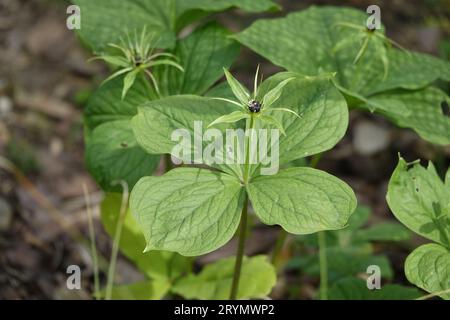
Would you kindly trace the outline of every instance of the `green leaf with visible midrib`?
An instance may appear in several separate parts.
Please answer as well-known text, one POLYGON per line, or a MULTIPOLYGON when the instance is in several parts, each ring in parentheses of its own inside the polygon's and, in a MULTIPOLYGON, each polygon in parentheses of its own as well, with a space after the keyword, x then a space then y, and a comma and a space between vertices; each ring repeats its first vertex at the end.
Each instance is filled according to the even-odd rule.
POLYGON ((144 177, 136 185, 131 194, 130 203, 131 210, 142 229, 147 243, 146 251, 157 249, 175 251, 187 256, 194 256, 204 254, 214 250, 228 242, 234 234, 239 223, 244 200, 244 191, 238 180, 228 175, 203 169, 185 168, 177 168, 160 177, 144 177))
MULTIPOLYGON (((173 288, 173 292, 179 294, 188 299, 221 300, 227 299, 230 293, 234 271, 235 257, 223 259, 208 265, 197 275, 190 275, 176 282, 173 288)), ((276 272, 274 267, 267 261, 267 257, 263 256, 257 256, 249 258, 244 257, 242 267, 237 299, 263 298, 269 295, 276 282, 276 272)))
POLYGON ((251 202, 257 216, 266 224, 270 225, 279 224, 288 232, 296 234, 308 234, 323 230, 330 230, 341 229, 345 227, 350 216, 356 208, 356 198, 351 188, 342 181, 331 175, 319 170, 308 168, 289 168, 281 171, 273 176, 261 176, 253 179, 247 188, 251 202))

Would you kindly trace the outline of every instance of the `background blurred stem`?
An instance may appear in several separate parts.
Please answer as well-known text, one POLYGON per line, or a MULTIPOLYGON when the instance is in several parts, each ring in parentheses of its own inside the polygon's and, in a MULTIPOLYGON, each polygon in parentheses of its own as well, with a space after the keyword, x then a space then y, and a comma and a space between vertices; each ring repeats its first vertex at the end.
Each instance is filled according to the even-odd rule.
POLYGON ((123 181, 119 182, 123 186, 122 201, 118 221, 116 226, 116 230, 114 235, 114 239, 111 256, 108 272, 107 279, 106 291, 105 296, 105 300, 111 300, 114 281, 115 275, 115 271, 120 241, 125 217, 127 211, 129 194, 128 185, 123 181))

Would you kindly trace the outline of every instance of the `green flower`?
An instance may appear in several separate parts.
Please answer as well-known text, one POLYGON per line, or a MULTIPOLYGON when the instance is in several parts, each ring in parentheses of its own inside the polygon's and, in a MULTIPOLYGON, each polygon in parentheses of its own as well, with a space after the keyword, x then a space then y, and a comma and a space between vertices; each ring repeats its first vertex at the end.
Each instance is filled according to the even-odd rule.
POLYGON ((406 52, 408 52, 399 45, 399 44, 392 40, 387 37, 384 33, 379 31, 375 29, 370 29, 366 27, 350 23, 337 23, 336 26, 346 27, 357 31, 355 35, 347 37, 335 45, 332 52, 336 52, 346 47, 351 45, 356 42, 360 42, 361 46, 353 62, 355 65, 359 62, 366 52, 370 43, 374 45, 376 51, 378 51, 379 55, 384 67, 384 75, 383 80, 386 80, 389 70, 389 62, 387 54, 387 49, 393 45, 406 52))
POLYGON ((279 111, 290 113, 300 118, 300 116, 295 112, 286 108, 272 108, 272 106, 280 97, 283 89, 293 78, 289 78, 281 82, 274 88, 261 98, 258 91, 259 71, 259 67, 258 65, 254 80, 254 89, 251 94, 239 81, 235 79, 229 71, 224 68, 224 72, 228 83, 233 93, 237 99, 237 101, 221 98, 214 98, 212 99, 222 100, 233 104, 239 107, 241 110, 236 111, 218 118, 209 125, 209 127, 222 123, 233 123, 243 119, 249 119, 252 117, 275 126, 284 134, 286 134, 281 124, 278 120, 271 116, 270 113, 279 111))
POLYGON ((174 67, 184 73, 184 68, 177 62, 178 60, 176 56, 172 54, 163 52, 155 52, 156 43, 152 35, 147 33, 145 26, 139 36, 135 30, 133 40, 127 32, 126 39, 120 38, 120 45, 116 44, 108 44, 113 50, 117 51, 117 55, 101 55, 90 60, 102 60, 120 69, 103 81, 103 84, 125 73, 124 82, 122 93, 122 99, 124 99, 128 91, 134 83, 138 75, 143 74, 149 78, 159 96, 160 95, 158 84, 150 69, 159 65, 166 65, 174 67))

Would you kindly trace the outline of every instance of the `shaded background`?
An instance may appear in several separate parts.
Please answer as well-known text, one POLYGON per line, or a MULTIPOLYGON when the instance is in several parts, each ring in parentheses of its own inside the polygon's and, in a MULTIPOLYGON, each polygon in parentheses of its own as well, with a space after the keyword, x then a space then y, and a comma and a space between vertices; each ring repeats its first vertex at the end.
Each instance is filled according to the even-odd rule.
MULTIPOLYGON (((93 204, 98 205, 103 195, 85 169, 82 118, 83 106, 92 91, 109 72, 102 63, 87 63, 90 54, 81 47, 74 34, 65 27, 67 2, 54 0, 0 0, 0 156, 10 159, 21 171, 11 172, 0 160, 0 299, 47 299, 90 298, 89 290, 92 283, 92 263, 83 238, 87 238, 87 218, 83 184, 87 187, 93 204), (66 291, 66 267, 72 264, 80 265, 83 271, 82 291, 66 291)), ((434 146, 422 140, 412 131, 398 128, 380 117, 359 111, 352 111, 349 131, 337 147, 325 155, 319 166, 349 183, 357 194, 359 202, 372 208, 371 223, 393 218, 385 201, 388 180, 397 162, 399 151, 408 160, 419 158, 433 160, 441 172, 449 166, 450 148, 434 146)), ((346 5, 365 10, 370 4, 378 4, 382 11, 382 21, 387 27, 388 35, 407 49, 430 53, 449 60, 450 54, 450 0, 392 0, 388 1, 362 0, 325 0, 311 1, 281 0, 284 12, 274 14, 248 15, 236 10, 212 16, 233 31, 239 31, 250 25, 256 18, 282 16, 288 12, 300 10, 312 4, 346 5)), ((261 63, 265 77, 280 70, 244 48, 233 69, 239 78, 250 84, 257 62, 261 63)), ((257 227, 247 246, 247 254, 267 252, 272 248, 277 234, 277 228, 257 227)), ((316 284, 286 274, 280 287, 274 291, 273 298, 286 297, 289 286, 300 287, 292 298, 309 299, 316 284)), ((403 261, 419 239, 411 247, 383 249, 393 263, 396 274, 396 282, 407 283, 403 275, 403 261)), ((124 258, 118 260, 117 281, 126 283, 139 280, 141 276, 124 258)), ((95 210, 98 245, 102 254, 108 258, 111 244, 98 221, 98 210, 95 210)), ((198 265, 235 253, 234 244, 230 243, 219 251, 200 258, 198 265)))

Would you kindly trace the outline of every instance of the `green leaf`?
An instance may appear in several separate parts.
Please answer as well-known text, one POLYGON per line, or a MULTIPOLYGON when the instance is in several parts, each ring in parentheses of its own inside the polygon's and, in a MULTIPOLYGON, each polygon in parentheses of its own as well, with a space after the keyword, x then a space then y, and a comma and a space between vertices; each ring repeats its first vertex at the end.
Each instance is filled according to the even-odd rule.
POLYGON ((130 189, 134 186, 137 181, 143 176, 151 175, 156 169, 160 162, 160 156, 147 154, 137 143, 130 125, 130 120, 119 120, 105 123, 95 128, 86 144, 86 160, 87 166, 90 172, 102 189, 108 191, 122 191, 120 185, 115 187, 112 183, 116 181, 124 180, 130 189))
POLYGON ((427 244, 419 247, 410 254, 406 260, 405 265, 405 274, 409 281, 419 287, 431 293, 437 293, 448 290, 446 291, 448 292, 438 295, 444 299, 450 300, 450 253, 449 249, 437 244, 427 244))
POLYGON ((372 107, 376 108, 377 112, 384 115, 400 127, 406 128, 410 128, 417 132, 422 138, 435 144, 450 145, 450 118, 444 115, 440 105, 444 101, 450 101, 450 99, 447 94, 436 88, 430 87, 422 90, 412 91, 398 90, 375 95, 369 98, 369 102, 372 107))
POLYGON ((354 235, 354 240, 357 241, 405 241, 411 239, 411 232, 407 229, 401 225, 397 223, 386 222, 377 224, 365 229, 357 230, 354 235))
POLYGON ((444 184, 437 174, 433 165, 430 161, 427 170, 419 164, 409 165, 401 157, 397 166, 390 180, 387 195, 387 201, 390 208, 398 220, 410 229, 426 238, 430 239, 450 248, 449 234, 450 216, 450 208, 449 204, 450 194, 444 187, 444 184))
POLYGON ((295 78, 289 78, 285 80, 284 80, 277 85, 276 87, 271 90, 266 94, 264 96, 262 103, 264 108, 270 108, 272 105, 274 103, 280 98, 283 88, 292 80, 295 78))
MULTIPOLYGON (((198 158, 198 162, 203 162, 203 153, 199 149, 194 142, 194 139, 203 142, 202 149, 206 152, 206 148, 211 142, 203 139, 203 133, 208 129, 207 126, 222 115, 229 114, 235 110, 234 106, 225 102, 209 98, 205 98, 196 96, 185 95, 183 96, 175 96, 149 102, 139 109, 139 114, 132 119, 132 126, 138 143, 148 152, 154 154, 172 154, 176 156, 174 149, 178 145, 186 146, 191 165, 198 158), (190 139, 184 139, 181 143, 180 141, 172 140, 172 136, 176 130, 186 130, 190 139)), ((238 164, 228 164, 212 164, 213 166, 241 178, 243 174, 242 166, 238 164)), ((228 128, 238 128, 239 122, 225 126, 228 128)), ((226 156, 218 150, 220 154, 216 155, 224 160, 226 156)), ((224 130, 222 130, 223 135, 225 136, 224 130)), ((220 124, 217 129, 221 129, 220 124)), ((239 151, 240 147, 235 149, 239 151)))
POLYGON ((177 69, 165 67, 159 67, 151 68, 158 82, 162 95, 167 96, 181 94, 195 94, 202 95, 218 80, 223 76, 222 68, 230 66, 236 58, 239 52, 239 45, 234 41, 228 38, 230 32, 216 24, 212 23, 196 30, 186 38, 179 40, 175 49, 172 53, 179 59, 178 63, 184 68, 183 74, 177 69))
MULTIPOLYGON (((197 275, 190 275, 176 282, 173 288, 174 292, 188 299, 221 300, 228 299, 230 293, 234 271, 235 257, 223 259, 208 265, 197 275)), ((237 299, 242 299, 263 298, 269 295, 276 282, 276 272, 273 266, 267 261, 267 257, 263 256, 256 256, 250 258, 244 257, 242 267, 237 299)))
POLYGON ((290 71, 311 75, 315 75, 325 72, 337 72, 337 82, 345 88, 367 96, 379 92, 397 88, 416 89, 423 87, 437 79, 443 79, 450 82, 450 63, 424 54, 408 53, 395 49, 388 50, 389 72, 385 80, 385 67, 380 59, 376 41, 371 41, 364 55, 357 64, 352 63, 361 47, 360 41, 354 41, 336 52, 335 48, 346 39, 358 37, 358 31, 348 28, 340 27, 339 24, 348 23, 364 27, 368 16, 364 11, 350 8, 329 6, 323 7, 312 6, 306 10, 290 14, 283 18, 259 20, 242 32, 234 36, 237 40, 254 51, 268 59, 275 64, 285 68, 290 71))
POLYGON ((256 215, 266 224, 270 225, 279 224, 288 232, 296 234, 306 234, 324 230, 330 230, 341 229, 345 227, 350 216, 356 208, 356 198, 351 188, 341 180, 325 172, 309 168, 291 168, 280 171, 277 175, 269 176, 261 176, 252 180, 247 189, 256 215))
POLYGON ((108 82, 101 86, 93 93, 88 102, 84 112, 84 122, 88 129, 90 130, 103 123, 111 121, 131 119, 137 112, 137 107, 147 101, 153 98, 157 98, 149 95, 148 85, 146 83, 142 78, 138 78, 133 86, 127 93, 126 99, 122 100, 121 95, 123 84, 123 77, 120 77, 108 82))
POLYGON ((439 79, 450 81, 450 63, 424 54, 406 52, 391 48, 387 50, 378 41, 370 41, 367 50, 358 63, 354 64, 353 61, 361 46, 359 41, 350 42, 338 51, 334 49, 347 39, 358 38, 358 33, 351 29, 339 27, 339 24, 348 23, 364 26, 367 16, 365 12, 351 8, 323 7, 312 6, 308 9, 279 19, 259 20, 250 27, 235 36, 237 40, 272 62, 290 71, 314 76, 326 72, 337 72, 335 83, 354 105, 386 116, 399 126, 413 129, 423 138, 436 144, 449 144, 449 119, 439 112, 436 100, 443 96, 430 88, 410 95, 405 92, 400 94, 377 95, 389 90, 400 89, 421 89, 439 79), (387 65, 389 69, 386 75, 387 65))
POLYGON ((286 164, 294 160, 326 151, 335 146, 342 138, 347 130, 348 122, 348 109, 344 98, 335 87, 329 77, 307 77, 292 73, 285 72, 277 74, 263 82, 259 90, 262 95, 276 87, 281 82, 287 79, 294 78, 285 85, 280 96, 273 104, 272 108, 288 108, 301 116, 301 118, 286 112, 274 112, 270 114, 281 123, 286 133, 286 137, 281 137, 279 143, 280 164, 286 164))
POLYGON ((112 65, 125 68, 129 66, 129 64, 127 60, 123 57, 119 56, 113 56, 103 55, 90 60, 102 60, 112 65))
POLYGON ((415 288, 392 284, 383 285, 381 289, 369 290, 365 281, 357 278, 350 277, 341 280, 331 287, 328 294, 330 300, 412 300, 421 296, 421 292, 415 288))
POLYGON ((262 123, 268 124, 274 126, 285 136, 286 136, 286 133, 284 129, 282 124, 275 118, 271 116, 265 115, 261 115, 257 118, 264 122, 262 123))
POLYGON ((141 71, 140 69, 134 69, 134 70, 126 74, 123 81, 122 97, 121 95, 122 100, 124 99, 126 95, 129 90, 133 85, 135 81, 137 76, 141 71))
MULTIPOLYGON (((131 284, 114 286, 112 292, 112 300, 159 300, 163 298, 168 292, 170 287, 170 283, 160 280, 155 281, 146 281, 138 282, 131 284)), ((105 298, 105 293, 103 290, 100 294, 100 298, 105 298)))
POLYGON ((236 79, 233 76, 229 71, 224 68, 224 72, 228 83, 231 89, 235 96, 242 104, 247 105, 251 98, 250 94, 246 88, 236 79))
POLYGON ((142 228, 147 244, 146 251, 153 250, 163 250, 174 251, 186 256, 195 256, 210 252, 222 246, 232 238, 239 224, 244 198, 244 191, 238 180, 228 175, 207 170, 190 168, 179 168, 171 171, 160 177, 145 177, 138 182, 131 193, 130 208, 142 228))
POLYGON ((209 13, 222 11, 234 7, 240 8, 249 12, 261 12, 278 8, 271 0, 256 1, 252 0, 223 0, 219 1, 199 0, 100 0, 93 1, 89 0, 73 0, 72 2, 81 8, 81 27, 79 34, 82 40, 90 46, 93 51, 101 52, 110 43, 118 43, 126 31, 140 34, 144 28, 155 35, 159 48, 170 48, 174 46, 177 32, 187 25, 209 13))
MULTIPOLYGON (((157 284, 166 282, 177 278, 188 270, 189 262, 187 259, 175 253, 164 251, 156 251, 143 253, 146 244, 144 236, 137 222, 128 209, 125 217, 119 246, 121 253, 133 262, 139 270, 143 272, 146 276, 157 281, 157 284)), ((102 224, 109 235, 114 238, 120 212, 122 198, 122 194, 112 193, 107 193, 101 204, 101 220, 102 224)))
POLYGON ((211 127, 217 124, 224 123, 234 123, 239 121, 243 119, 247 119, 250 118, 250 115, 241 111, 236 111, 226 115, 222 116, 213 121, 208 127, 211 127))

